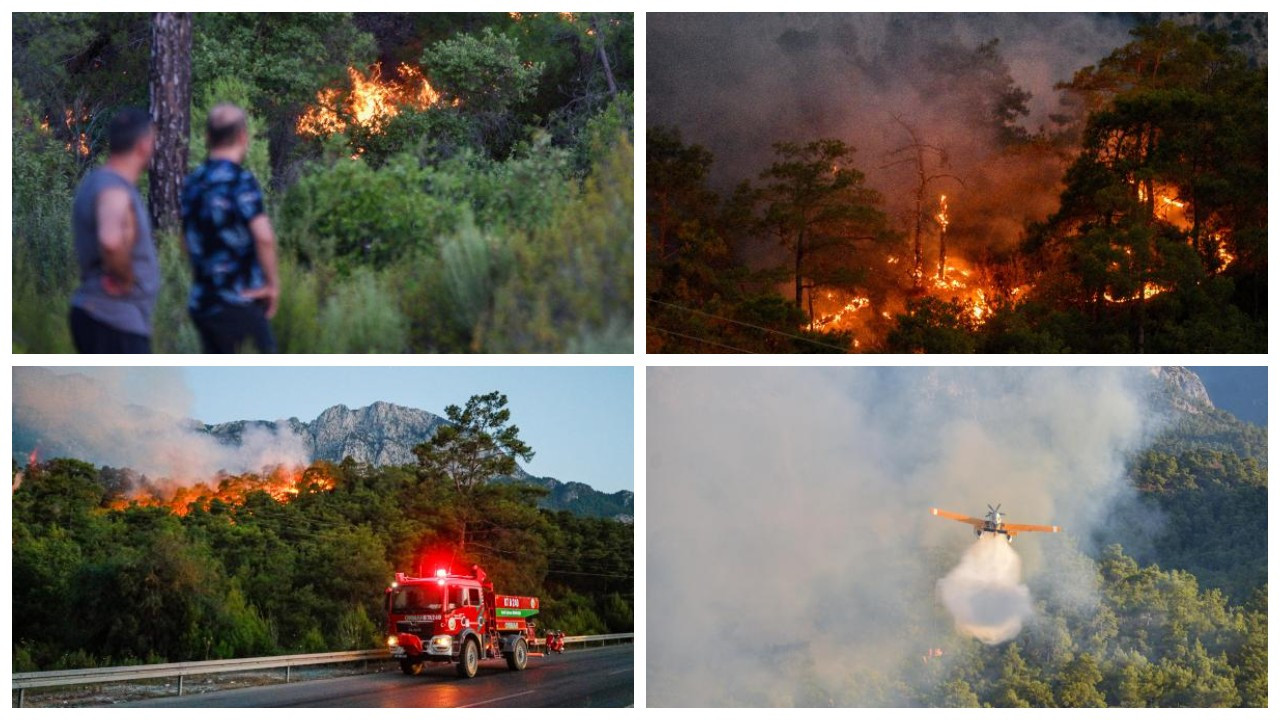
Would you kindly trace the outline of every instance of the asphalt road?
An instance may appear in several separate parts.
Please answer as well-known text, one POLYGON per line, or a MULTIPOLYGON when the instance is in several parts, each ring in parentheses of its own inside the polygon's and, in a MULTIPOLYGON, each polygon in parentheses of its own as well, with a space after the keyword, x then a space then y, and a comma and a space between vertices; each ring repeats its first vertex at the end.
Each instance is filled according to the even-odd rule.
POLYGON ((525 672, 510 672, 502 660, 482 662, 477 677, 467 680, 457 678, 453 665, 429 665, 422 675, 410 678, 398 671, 229 690, 201 694, 155 698, 114 707, 345 707, 619 707, 633 704, 633 644, 623 645, 572 651, 557 656, 531 657, 525 672))

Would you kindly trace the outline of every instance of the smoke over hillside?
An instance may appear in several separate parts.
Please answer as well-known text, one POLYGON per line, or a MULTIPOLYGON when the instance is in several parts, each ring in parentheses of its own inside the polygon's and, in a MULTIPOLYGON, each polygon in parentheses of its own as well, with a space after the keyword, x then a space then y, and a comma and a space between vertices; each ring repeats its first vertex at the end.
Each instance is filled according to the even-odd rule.
MULTIPOLYGON (((904 229, 917 176, 913 165, 888 166, 890 152, 910 142, 894 115, 916 128, 922 141, 946 151, 946 171, 961 180, 941 182, 929 188, 932 199, 945 192, 953 199, 953 240, 972 257, 1012 249, 1027 221, 1042 220, 1055 209, 1063 163, 1052 154, 1002 153, 995 123, 1002 93, 1016 86, 1029 93, 1029 115, 1017 123, 1030 133, 1051 125, 1050 114, 1063 111, 1054 85, 1127 42, 1134 20, 1128 16, 1071 14, 879 14, 657 14, 649 18, 648 123, 679 127, 686 142, 703 144, 716 154, 710 181, 721 192, 756 176, 772 159, 772 143, 833 137, 856 147, 855 164, 885 196, 887 211, 904 229), (994 59, 980 55, 979 47, 995 39, 994 59)), ((763 244, 743 250, 750 255, 770 255, 763 244)))
POLYGON ((26 452, 38 445, 41 456, 68 456, 99 464, 133 469, 156 479, 164 478, 181 483, 207 480, 220 470, 238 474, 281 465, 292 467, 306 465, 309 460, 304 442, 282 423, 271 429, 261 426, 246 427, 238 446, 226 445, 202 431, 190 421, 192 397, 178 368, 152 368, 145 375, 122 368, 79 368, 69 371, 24 367, 13 369, 13 419, 15 428, 21 427, 26 437, 15 436, 15 452, 26 452))
POLYGON ((796 13, 792 14, 658 14, 649 18, 649 45, 654 49, 648 69, 649 124, 680 126, 687 139, 707 145, 717 156, 716 182, 721 185, 754 176, 768 160, 773 141, 831 136, 846 139, 858 147, 864 163, 874 166, 880 154, 903 143, 901 137, 888 121, 891 112, 916 121, 936 145, 957 144, 956 153, 985 139, 975 134, 973 110, 988 101, 989 79, 960 65, 977 46, 994 39, 1015 83, 1031 94, 1026 128, 1034 131, 1060 109, 1054 85, 1128 41, 1133 19, 1122 16, 1071 14, 796 13))
MULTIPOLYGON (((848 689, 847 703, 867 702, 859 683, 873 677, 890 684, 903 666, 955 634, 939 607, 939 581, 950 572, 972 572, 962 556, 975 543, 969 526, 929 516, 931 505, 974 514, 999 501, 1011 522, 1062 524, 1063 535, 1021 536, 1017 543, 1027 584, 1066 603, 1085 605, 1095 601, 1089 563, 1075 562, 1093 527, 1132 492, 1123 478, 1125 457, 1155 430, 1147 404, 1153 374, 1136 369, 876 368, 662 368, 651 371, 648 383, 648 591, 649 691, 650 705, 803 704, 802 690, 809 675, 848 689)), ((981 582, 942 585, 962 620, 995 642, 1014 632, 1029 605, 1019 595, 1015 558, 993 558, 1015 580, 1003 583, 1000 617, 991 618, 981 582)))

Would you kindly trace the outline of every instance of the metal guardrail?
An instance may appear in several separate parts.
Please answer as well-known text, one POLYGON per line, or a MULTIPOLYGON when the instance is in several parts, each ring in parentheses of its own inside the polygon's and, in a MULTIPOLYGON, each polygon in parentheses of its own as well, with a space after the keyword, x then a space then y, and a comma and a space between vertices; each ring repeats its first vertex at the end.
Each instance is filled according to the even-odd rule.
MULTIPOLYGON (((179 678, 178 695, 183 695, 183 677, 190 675, 245 672, 254 670, 285 669, 285 682, 291 681, 291 668, 305 666, 388 660, 392 659, 386 649, 371 650, 202 661, 18 673, 12 675, 12 687, 19 692, 18 707, 22 707, 26 689, 114 683, 135 680, 175 677, 179 678)), ((634 633, 583 636, 568 636, 564 638, 566 645, 576 644, 587 645, 634 640, 634 633)), ((534 641, 535 645, 545 645, 545 639, 539 638, 534 641)))
MULTIPOLYGON (((577 644, 581 644, 589 646, 593 643, 599 642, 602 646, 609 642, 618 642, 624 640, 634 640, 634 633, 618 633, 612 634, 586 636, 566 636, 564 639, 566 645, 577 644)), ((545 638, 539 638, 534 641, 533 645, 545 645, 546 641, 545 638)))

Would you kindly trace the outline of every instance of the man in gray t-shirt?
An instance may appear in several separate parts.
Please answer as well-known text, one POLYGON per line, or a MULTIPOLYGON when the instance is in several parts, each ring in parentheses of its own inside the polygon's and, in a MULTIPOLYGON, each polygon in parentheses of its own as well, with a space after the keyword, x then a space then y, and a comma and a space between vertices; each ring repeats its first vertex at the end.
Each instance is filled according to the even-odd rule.
POLYGON ((160 283, 160 271, 147 211, 136 186, 139 177, 148 166, 154 150, 155 135, 150 116, 142 109, 124 109, 113 118, 109 127, 109 158, 105 164, 87 174, 80 183, 73 202, 72 219, 75 248, 81 280, 71 299, 70 325, 76 349, 82 353, 150 353, 151 317, 160 283))

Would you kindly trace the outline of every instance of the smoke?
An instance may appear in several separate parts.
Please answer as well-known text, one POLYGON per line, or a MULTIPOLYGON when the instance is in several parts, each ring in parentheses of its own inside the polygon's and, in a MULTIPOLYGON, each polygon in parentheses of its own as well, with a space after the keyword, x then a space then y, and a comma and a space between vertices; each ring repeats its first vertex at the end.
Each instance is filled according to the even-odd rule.
POLYGON ((1030 590, 1021 581, 1021 560, 1009 543, 997 536, 983 535, 966 550, 958 566, 938 583, 939 596, 954 617, 957 630, 990 645, 1005 642, 1015 637, 1032 611, 1030 590))
POLYGON ((1125 478, 1125 461, 1156 430, 1149 407, 1152 374, 1132 368, 654 368, 649 374, 647 412, 648 700, 650 705, 905 705, 906 668, 917 668, 932 648, 947 649, 936 662, 946 662, 970 640, 956 634, 949 604, 965 626, 993 639, 1035 619, 1019 582, 1035 589, 1034 599, 1088 610, 1096 600, 1096 568, 1079 553, 1113 507, 1130 504, 1134 493, 1125 478), (975 548, 971 527, 929 515, 930 506, 977 515, 999 501, 1010 522, 1061 524, 1063 533, 1018 537, 1024 581, 1018 581, 1018 564, 975 548))
MULTIPOLYGON (((919 130, 923 141, 947 151, 949 172, 964 182, 939 182, 929 190, 952 197, 954 250, 970 257, 1011 250, 1028 221, 1042 220, 1056 208, 1063 161, 1052 154, 1006 156, 991 121, 1005 77, 998 62, 986 62, 974 53, 984 42, 999 40, 996 50, 1014 84, 1032 94, 1022 128, 1033 133, 1051 124, 1050 115, 1062 112, 1060 93, 1053 87, 1130 40, 1131 16, 1039 13, 656 14, 649 18, 648 123, 679 127, 686 141, 705 145, 716 155, 710 182, 723 192, 742 180, 754 180, 772 159, 772 143, 837 137, 857 147, 856 165, 867 174, 869 184, 885 195, 887 212, 904 227, 913 207, 914 166, 888 167, 889 153, 909 142, 892 118, 896 114, 919 130)), ((777 249, 763 240, 743 253, 765 263, 777 249)))
POLYGON ((132 469, 150 477, 183 484, 205 481, 221 471, 232 473, 256 472, 280 465, 295 467, 309 463, 308 444, 285 424, 246 426, 237 445, 225 444, 205 432, 202 425, 190 419, 193 396, 178 368, 79 368, 73 371, 29 367, 14 368, 13 393, 14 453, 24 453, 38 443, 44 458, 70 457, 98 464, 132 469))

